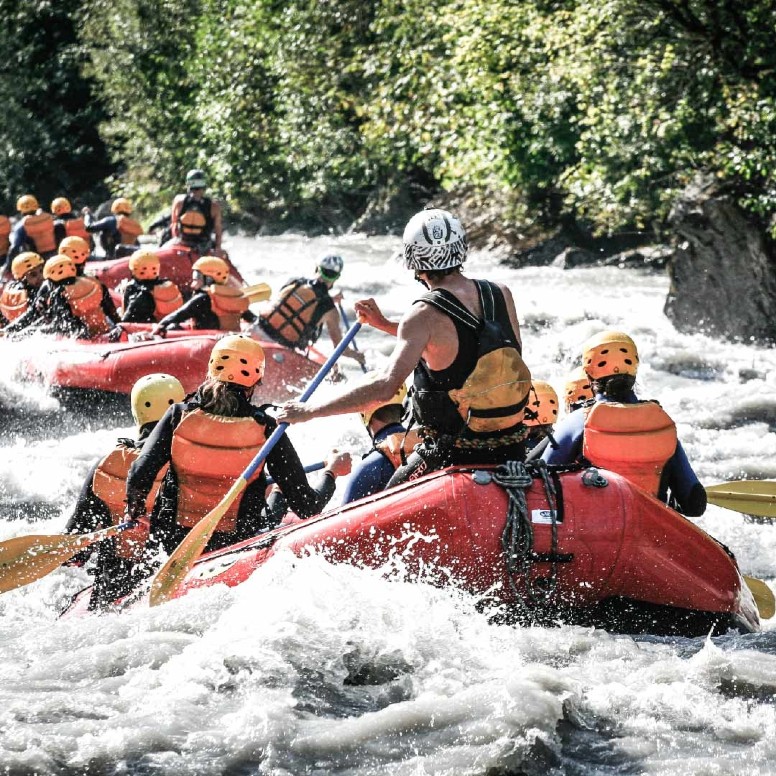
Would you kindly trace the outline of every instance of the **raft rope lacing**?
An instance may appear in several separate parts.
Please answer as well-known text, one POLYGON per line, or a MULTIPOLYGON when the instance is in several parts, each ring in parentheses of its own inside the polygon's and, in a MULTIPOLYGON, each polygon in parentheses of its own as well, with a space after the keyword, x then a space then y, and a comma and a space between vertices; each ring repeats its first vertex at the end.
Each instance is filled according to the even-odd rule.
POLYGON ((555 485, 545 463, 541 461, 531 464, 530 469, 524 462, 508 461, 493 472, 493 481, 506 490, 508 497, 508 506, 506 524, 502 534, 502 542, 510 586, 523 607, 546 604, 553 595, 557 586, 558 533, 557 528, 557 497, 555 485), (533 551, 533 527, 526 500, 526 492, 533 482, 533 474, 542 478, 551 516, 550 576, 533 577, 532 568, 535 558, 533 551))

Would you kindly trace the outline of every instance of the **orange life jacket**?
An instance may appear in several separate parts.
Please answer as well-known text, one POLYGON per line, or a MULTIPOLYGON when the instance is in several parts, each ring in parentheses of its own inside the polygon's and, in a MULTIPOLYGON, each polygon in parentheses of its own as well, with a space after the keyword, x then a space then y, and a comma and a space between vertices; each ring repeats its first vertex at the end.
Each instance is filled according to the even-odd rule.
POLYGON ((676 450, 677 436, 675 424, 668 414, 654 401, 629 404, 598 402, 587 410, 583 440, 583 456, 593 464, 618 473, 642 489, 656 496, 658 492, 663 468, 676 450))
MULTIPOLYGON (((248 466, 266 439, 265 427, 257 423, 254 419, 219 416, 197 409, 186 413, 173 433, 171 461, 178 483, 177 523, 190 529, 215 507, 248 466)), ((217 532, 234 532, 241 498, 237 497, 216 527, 217 532)), ((259 475, 263 466, 256 473, 253 479, 259 475)))
POLYGON ((120 234, 120 242, 123 244, 135 244, 138 237, 144 233, 143 227, 135 220, 129 216, 122 214, 116 216, 117 222, 117 228, 120 234))
POLYGON ((91 245, 91 236, 85 227, 85 222, 83 217, 77 217, 79 218, 62 219, 62 222, 65 228, 66 237, 73 236, 80 237, 85 240, 91 245))
POLYGON ((153 286, 152 292, 155 306, 153 315, 157 322, 183 305, 183 299, 178 286, 171 281, 165 280, 153 286))
POLYGON ((322 284, 315 287, 309 281, 298 279, 289 283, 280 290, 278 297, 267 305, 261 315, 262 326, 279 342, 289 347, 305 347, 315 342, 320 335, 321 328, 319 308, 324 290, 322 284))
MULTIPOLYGON (((126 481, 129 469, 140 453, 140 448, 127 447, 120 444, 101 460, 95 471, 92 482, 92 490, 97 497, 104 502, 110 512, 112 524, 116 525, 125 522, 126 481)), ((139 560, 146 543, 149 527, 148 522, 144 522, 115 536, 116 552, 120 557, 131 560, 139 560)), ((166 463, 156 476, 146 500, 146 514, 150 513, 163 478, 169 468, 166 463)))
POLYGON ((11 322, 22 315, 28 309, 29 299, 27 290, 21 283, 15 282, 8 282, 4 287, 0 296, 0 311, 7 321, 11 322))
POLYGON ((402 430, 389 435, 383 440, 375 445, 375 448, 385 455, 396 469, 406 463, 406 457, 412 453, 415 446, 422 441, 418 431, 413 429, 406 432, 402 430))
POLYGON ((83 276, 78 276, 73 284, 64 286, 63 291, 73 314, 86 323, 90 338, 106 333, 111 330, 112 325, 102 309, 103 287, 101 283, 94 278, 83 276))
POLYGON ((27 215, 22 218, 22 223, 25 233, 34 246, 35 251, 40 254, 55 252, 57 246, 55 237, 54 226, 54 221, 52 217, 49 213, 41 212, 36 214, 27 215))
POLYGON ((210 297, 212 311, 219 318, 219 329, 230 331, 240 331, 241 314, 248 310, 249 300, 244 295, 241 289, 230 286, 213 284, 207 287, 206 290, 210 297))
POLYGON ((7 255, 10 245, 11 224, 9 218, 4 215, 0 215, 0 256, 3 256, 7 255))

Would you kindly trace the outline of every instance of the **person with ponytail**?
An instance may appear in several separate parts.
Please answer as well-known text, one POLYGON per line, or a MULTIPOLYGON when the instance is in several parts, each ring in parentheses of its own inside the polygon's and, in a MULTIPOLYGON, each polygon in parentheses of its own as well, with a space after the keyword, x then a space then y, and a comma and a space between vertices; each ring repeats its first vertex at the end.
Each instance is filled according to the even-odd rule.
POLYGON ((583 345, 583 367, 590 380, 595 399, 567 415, 555 428, 554 435, 557 447, 547 447, 541 458, 549 464, 562 465, 580 463, 599 467, 621 475, 639 487, 666 502, 687 516, 701 516, 706 509, 706 493, 691 466, 677 435, 675 423, 656 401, 638 399, 634 391, 639 358, 635 342, 624 332, 606 330, 592 337, 583 345))

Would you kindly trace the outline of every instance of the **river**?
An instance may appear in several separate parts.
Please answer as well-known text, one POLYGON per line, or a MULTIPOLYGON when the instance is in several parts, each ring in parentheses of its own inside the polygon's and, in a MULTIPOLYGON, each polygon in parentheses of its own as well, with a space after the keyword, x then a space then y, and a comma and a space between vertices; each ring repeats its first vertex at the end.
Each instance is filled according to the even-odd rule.
MULTIPOLYGON (((524 628, 489 624, 471 599, 453 592, 381 579, 375 572, 279 556, 238 589, 208 588, 161 607, 79 620, 58 620, 59 610, 91 579, 84 569, 61 569, 29 586, 0 596, 0 774, 202 774, 261 775, 318 774, 517 776, 521 774, 776 774, 776 633, 768 622, 760 634, 691 639, 636 638, 580 627, 524 628)), ((680 437, 703 483, 776 476, 776 351, 747 344, 726 344, 698 333, 679 334, 661 312, 669 282, 662 273, 608 269, 504 268, 491 255, 474 253, 467 265, 470 274, 508 282, 518 305, 527 362, 536 378, 549 380, 560 391, 584 340, 601 328, 623 328, 636 338, 642 361, 637 388, 640 396, 658 399, 677 421, 680 437)), ((130 416, 67 412, 43 391, 14 379, 14 346, 0 341, 0 386, 5 417, 0 438, 0 538, 61 531, 89 466, 121 436, 132 435, 130 416)), ((249 283, 267 280, 274 288, 290 275, 311 273, 318 254, 338 250, 347 262, 340 284, 347 309, 361 296, 376 296, 388 316, 399 316, 421 289, 393 257, 401 242, 395 238, 231 238, 230 253, 249 283)), ((744 572, 773 583, 776 578, 776 525, 749 523, 740 514, 712 506, 697 523, 733 549, 744 572)), ((291 427, 290 434, 306 462, 317 461, 333 445, 360 454, 369 444, 356 415, 291 427)), ((371 365, 383 364, 393 344, 381 333, 365 329, 357 340, 371 365)), ((349 379, 357 379, 360 371, 354 362, 342 364, 349 379)))

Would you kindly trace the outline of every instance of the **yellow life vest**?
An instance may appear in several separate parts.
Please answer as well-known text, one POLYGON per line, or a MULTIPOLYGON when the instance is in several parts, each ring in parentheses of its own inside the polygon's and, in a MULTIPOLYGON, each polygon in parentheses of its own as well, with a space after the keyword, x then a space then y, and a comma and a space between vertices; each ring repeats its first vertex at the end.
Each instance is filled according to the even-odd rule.
POLYGON ((243 293, 241 289, 226 285, 216 284, 205 287, 210 297, 212 311, 219 318, 219 329, 230 331, 239 331, 242 314, 248 310, 249 300, 243 293))
POLYGON ((27 310, 29 303, 29 299, 27 290, 21 283, 9 282, 4 287, 0 296, 0 311, 7 321, 11 322, 18 318, 27 310))
POLYGON ((4 215, 0 215, 0 256, 4 256, 7 255, 10 245, 10 240, 11 226, 10 219, 4 215))
POLYGON ((677 436, 675 424, 668 414, 655 402, 642 402, 635 404, 625 404, 599 401, 587 410, 583 440, 583 455, 592 464, 618 473, 642 489, 657 496, 663 469, 676 450, 677 436))
POLYGON ((414 451, 414 447, 422 441, 418 431, 414 429, 407 431, 400 431, 389 435, 383 440, 375 445, 375 448, 385 455, 396 469, 405 464, 407 457, 414 451))
MULTIPOLYGON (((116 525, 125 522, 126 484, 129 469, 140 453, 140 449, 119 445, 102 459, 95 470, 92 482, 92 490, 96 497, 105 503, 110 513, 112 524, 116 525)), ((115 541, 116 552, 120 557, 131 560, 140 560, 148 535, 149 524, 145 522, 124 531, 116 536, 115 541)), ((161 483, 168 469, 166 463, 157 475, 146 499, 146 513, 150 514, 161 483)))
POLYGON ((138 237, 144 233, 143 227, 135 219, 123 214, 116 216, 117 222, 117 226, 120 236, 120 242, 123 244, 135 244, 138 237))
POLYGON ((94 278, 83 276, 78 276, 73 284, 64 286, 63 291, 73 314, 86 323, 90 338, 106 333, 111 330, 112 325, 102 309, 103 289, 102 284, 94 278))
POLYGON ((183 305, 183 299, 178 286, 171 281, 166 280, 154 285, 152 292, 154 303, 154 318, 157 322, 183 305))
POLYGON ((54 222, 52 216, 48 213, 41 212, 36 214, 24 216, 22 220, 23 227, 28 238, 34 244, 36 252, 40 254, 55 252, 57 246, 55 237, 54 226, 54 222))
MULTIPOLYGON (((254 419, 219 416, 197 409, 185 414, 173 433, 171 461, 178 481, 177 521, 182 527, 191 528, 215 507, 251 462, 266 439, 265 427, 257 423, 254 419)), ((220 532, 234 532, 241 498, 237 498, 215 528, 220 532)), ((256 473, 253 479, 260 474, 263 465, 256 473)))

